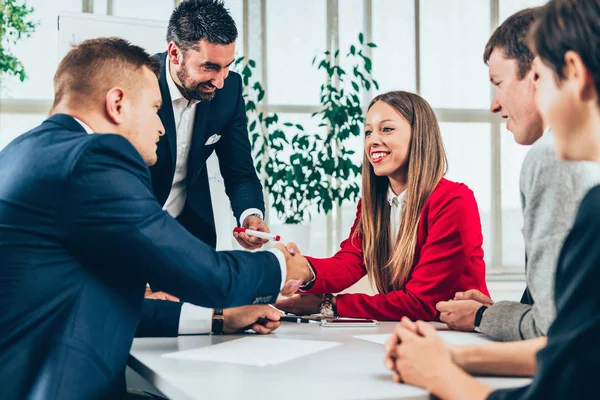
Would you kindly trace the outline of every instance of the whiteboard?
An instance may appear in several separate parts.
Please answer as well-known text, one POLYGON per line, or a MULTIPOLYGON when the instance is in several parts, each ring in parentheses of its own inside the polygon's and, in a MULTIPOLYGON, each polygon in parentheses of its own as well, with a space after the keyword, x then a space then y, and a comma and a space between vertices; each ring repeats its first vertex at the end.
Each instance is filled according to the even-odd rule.
POLYGON ((72 45, 91 38, 114 36, 123 38, 138 46, 142 47, 151 54, 162 52, 166 50, 167 21, 133 19, 98 15, 87 13, 67 13, 58 16, 58 56, 59 60, 69 51, 72 45))
MULTIPOLYGON (((167 21, 145 20, 96 15, 87 13, 68 13, 59 15, 57 23, 58 29, 58 60, 62 59, 72 46, 90 38, 116 36, 127 40, 136 45, 142 47, 152 55, 166 50, 167 21)), ((232 231, 236 223, 232 215, 229 200, 225 192, 223 179, 220 172, 216 155, 214 152, 206 162, 217 235, 217 250, 228 250, 233 248, 232 237, 232 231)))

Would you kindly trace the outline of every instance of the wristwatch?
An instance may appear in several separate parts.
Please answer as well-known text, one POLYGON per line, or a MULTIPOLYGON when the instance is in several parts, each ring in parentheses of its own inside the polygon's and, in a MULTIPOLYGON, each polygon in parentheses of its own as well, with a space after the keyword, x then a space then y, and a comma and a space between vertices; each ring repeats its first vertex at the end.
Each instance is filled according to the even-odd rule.
POLYGON ((223 309, 214 309, 213 311, 212 324, 211 334, 217 335, 221 335, 223 334, 224 326, 224 320, 223 309))
POLYGON ((477 310, 475 317, 474 324, 474 330, 477 332, 481 332, 479 327, 481 323, 482 317, 484 313, 487 309, 488 307, 484 305, 477 310))
POLYGON ((336 297, 332 294, 325 294, 322 302, 319 308, 319 312, 323 317, 328 318, 337 318, 338 316, 335 304, 334 305, 333 298, 336 297))
POLYGON ((314 268, 308 259, 307 260, 307 266, 310 271, 312 275, 312 278, 311 278, 306 282, 302 284, 299 288, 301 290, 307 290, 311 288, 314 283, 316 279, 316 274, 314 268))

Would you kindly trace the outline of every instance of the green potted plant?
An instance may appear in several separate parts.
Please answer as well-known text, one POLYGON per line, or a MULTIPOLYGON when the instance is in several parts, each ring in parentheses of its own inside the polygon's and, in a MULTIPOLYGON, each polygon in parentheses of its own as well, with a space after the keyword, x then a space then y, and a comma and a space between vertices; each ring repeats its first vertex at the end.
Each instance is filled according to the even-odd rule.
POLYGON ((26 3, 18 0, 1 0, 0 6, 0 88, 6 76, 16 76, 20 81, 24 81, 27 76, 23 65, 11 52, 10 47, 15 45, 21 38, 30 36, 34 31, 37 24, 30 19, 31 15, 34 11, 32 7, 27 7, 26 3))
MULTIPOLYGON (((327 127, 327 134, 323 141, 323 145, 318 156, 320 164, 322 178, 332 183, 324 187, 324 191, 320 194, 318 202, 319 209, 326 213, 330 212, 334 205, 341 207, 345 201, 356 202, 360 191, 360 186, 357 181, 361 171, 361 164, 352 160, 353 150, 348 149, 347 141, 351 138, 360 136, 364 122, 364 111, 361 99, 364 90, 369 91, 372 87, 379 89, 377 81, 372 77, 372 61, 364 52, 364 36, 361 32, 358 36, 358 45, 351 45, 346 55, 345 64, 353 66, 351 71, 344 70, 340 65, 340 50, 336 51, 333 55, 328 51, 313 60, 313 65, 327 73, 328 81, 321 85, 320 92, 321 110, 312 115, 320 120, 319 126, 327 127)), ((373 42, 365 45, 371 48, 377 47, 373 42)))
POLYGON ((310 220, 311 212, 317 209, 320 195, 326 191, 327 182, 321 179, 321 172, 317 161, 318 149, 321 144, 320 138, 305 132, 303 125, 282 121, 276 113, 265 114, 260 105, 265 93, 261 83, 252 78, 256 63, 252 60, 246 60, 242 57, 236 60, 235 68, 240 71, 243 81, 249 133, 256 169, 264 189, 267 208, 272 207, 284 224, 271 225, 271 229, 282 237, 283 241, 294 241, 302 248, 307 248, 309 244, 310 230, 306 223, 310 220))
MULTIPOLYGON (((259 107, 265 93, 261 83, 252 77, 256 64, 253 60, 237 59, 235 64, 243 79, 249 133, 256 167, 264 189, 268 208, 272 205, 280 219, 284 221, 284 226, 270 225, 286 241, 291 240, 297 242, 301 248, 307 248, 311 230, 305 223, 309 221, 313 211, 328 214, 336 204, 340 208, 345 201, 356 201, 361 190, 356 178, 360 175, 360 164, 352 160, 353 151, 347 148, 347 139, 360 136, 364 118, 361 98, 363 90, 369 90, 373 87, 378 88, 378 84, 372 77, 372 61, 363 53, 364 39, 362 32, 358 37, 359 45, 351 45, 346 56, 353 69, 350 74, 340 67, 339 50, 333 54, 326 52, 320 57, 315 57, 312 64, 327 72, 329 81, 320 86, 321 111, 313 114, 313 118, 319 118, 319 126, 327 126, 327 134, 323 137, 316 133, 307 133, 302 125, 281 121, 276 113, 265 114, 259 107), (339 84, 333 85, 334 79, 339 84)), ((372 43, 366 43, 368 47, 377 47, 372 43)))

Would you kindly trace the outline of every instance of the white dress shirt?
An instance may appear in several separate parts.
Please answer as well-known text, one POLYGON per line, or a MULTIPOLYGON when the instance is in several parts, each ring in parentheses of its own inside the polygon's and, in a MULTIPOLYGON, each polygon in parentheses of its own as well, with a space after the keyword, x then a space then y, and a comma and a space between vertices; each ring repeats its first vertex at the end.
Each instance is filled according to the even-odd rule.
MULTIPOLYGON (((180 334, 195 334, 210 333, 212 328, 212 321, 213 309, 202 307, 187 303, 183 303, 181 310, 178 332, 180 334)), ((283 287, 286 280, 286 264, 284 254, 278 249, 271 249, 270 251, 276 256, 280 264, 282 280, 280 286, 280 291, 283 287)))
POLYGON ((163 207, 173 218, 177 218, 183 210, 187 196, 186 179, 188 158, 192 137, 196 106, 199 100, 187 100, 182 94, 176 85, 170 73, 170 64, 167 59, 167 69, 166 78, 172 103, 174 119, 176 128, 176 163, 174 176, 170 193, 163 207))
MULTIPOLYGON (((181 309, 178 332, 180 334, 193 334, 210 333, 212 328, 212 319, 213 309, 196 306, 188 303, 183 303, 181 309)), ((279 249, 271 249, 270 251, 276 256, 280 265, 282 281, 281 282, 280 289, 282 289, 285 283, 287 274, 285 257, 279 249)), ((89 134, 94 134, 93 130, 81 120, 74 118, 85 130, 89 134)))
POLYGON ((398 235, 400 226, 400 220, 403 204, 404 199, 406 194, 406 189, 398 195, 396 195, 390 186, 388 190, 388 202, 391 208, 390 216, 391 220, 391 232, 393 240, 392 242, 394 243, 398 235))
MULTIPOLYGON (((175 83, 170 72, 170 63, 167 59, 167 70, 166 78, 172 103, 176 132, 177 144, 176 149, 177 150, 175 172, 170 193, 163 207, 173 218, 177 218, 183 211, 187 197, 186 177, 187 173, 188 158, 192 139, 196 108, 199 100, 187 100, 183 95, 175 83)), ((263 214, 259 209, 251 208, 246 210, 241 214, 239 223, 242 225, 246 217, 253 214, 258 214, 262 220, 263 214)))
POLYGON ((94 133, 92 129, 86 124, 82 121, 77 118, 73 117, 84 129, 88 134, 92 134, 94 133))
MULTIPOLYGON (((177 218, 183 210, 187 197, 186 177, 189 152, 192 139, 196 107, 199 101, 195 100, 187 100, 183 95, 175 83, 170 72, 170 63, 167 59, 167 69, 166 78, 172 103, 174 117, 176 129, 177 149, 175 173, 170 193, 163 207, 173 218, 177 218)), ((184 303, 181 310, 179 329, 179 334, 187 334, 210 333, 212 324, 212 310, 190 304, 184 303)), ((276 255, 280 265, 282 279, 281 288, 284 286, 287 272, 284 254, 277 249, 270 249, 272 253, 276 255)), ((257 214, 263 219, 263 213, 254 207, 244 211, 240 217, 240 227, 248 215, 257 214)))

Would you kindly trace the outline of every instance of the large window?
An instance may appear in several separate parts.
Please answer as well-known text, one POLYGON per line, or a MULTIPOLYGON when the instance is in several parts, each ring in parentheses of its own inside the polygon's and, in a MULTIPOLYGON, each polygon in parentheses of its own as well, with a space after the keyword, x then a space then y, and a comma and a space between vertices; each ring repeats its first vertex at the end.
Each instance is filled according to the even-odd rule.
POLYGON ((24 38, 12 50, 15 55, 24 64, 28 79, 22 82, 15 78, 7 79, 1 93, 3 101, 7 99, 51 99, 53 94, 52 78, 58 64, 57 19, 58 14, 73 12, 81 12, 82 0, 66 0, 58 2, 43 0, 29 0, 26 4, 34 8, 33 19, 40 23, 30 38, 24 38))
POLYGON ((380 84, 381 91, 399 90, 416 91, 415 36, 415 12, 413 0, 373 0, 371 9, 373 42, 379 47, 373 50, 373 72, 380 84))
POLYGON ((492 205, 490 179, 491 171, 490 154, 491 150, 490 123, 446 123, 442 122, 440 126, 448 160, 448 170, 445 178, 453 181, 465 183, 473 192, 477 202, 481 219, 484 242, 484 252, 487 256, 492 250, 491 203, 492 205))
POLYGON ((499 22, 501 23, 507 18, 518 11, 526 8, 540 6, 545 4, 548 0, 499 0, 499 22))
MULTIPOLYGON (((363 99, 366 103, 376 94, 391 90, 417 91, 436 109, 449 161, 447 178, 467 184, 475 194, 482 220, 486 258, 490 272, 522 271, 524 260, 519 183, 520 168, 528 148, 516 144, 500 119, 489 112, 491 90, 482 56, 486 41, 495 27, 519 9, 544 4, 542 0, 226 0, 240 34, 237 51, 241 56, 246 48, 250 57, 257 61, 257 72, 268 92, 264 103, 268 111, 278 112, 282 118, 301 123, 316 132, 315 121, 309 115, 319 108, 319 87, 327 78, 311 64, 312 58, 335 45, 345 52, 361 32, 379 47, 371 50, 374 77, 380 82, 380 89, 366 93, 363 99)), ((59 2, 28 0, 41 24, 32 37, 21 42, 14 52, 25 64, 30 79, 23 83, 8 79, 2 93, 0 108, 0 148, 4 147, 12 138, 39 123, 48 111, 52 95, 52 79, 57 63, 56 15, 67 12, 84 12, 140 19, 167 20, 177 0, 64 0, 59 2)), ((348 204, 330 216, 314 215, 312 222, 311 246, 306 253, 317 256, 331 255, 341 240, 346 237, 354 220, 356 204, 348 204)), ((361 160, 363 137, 352 140, 350 146, 357 151, 357 160, 361 160)), ((278 221, 271 211, 273 223, 278 221)))
POLYGON ((45 119, 46 115, 44 114, 18 114, 0 113, 0 150, 4 148, 8 143, 21 134, 37 126, 45 119))
MULTIPOLYGON (((362 0, 340 1, 313 0, 298 7, 296 2, 267 0, 263 4, 267 22, 266 33, 259 40, 265 40, 267 64, 262 70, 267 79, 269 110, 309 114, 316 110, 317 88, 324 80, 308 62, 336 38, 342 52, 362 32, 379 46, 372 51, 374 77, 380 82, 380 90, 374 90, 365 97, 367 101, 378 93, 393 90, 417 91, 436 109, 449 161, 448 179, 463 182, 472 189, 477 200, 481 217, 486 258, 490 271, 507 272, 522 271, 524 260, 519 184, 520 167, 528 148, 517 145, 498 117, 489 112, 492 90, 482 57, 485 45, 493 29, 507 17, 522 8, 544 4, 542 0, 362 0)), ((348 204, 327 220, 321 216, 313 219, 312 230, 314 239, 308 253, 324 256, 332 254, 341 238, 345 238, 354 220, 355 204, 348 204), (324 247, 321 238, 329 238, 329 245, 324 247)), ((351 146, 361 153, 363 138, 352 141, 351 146)), ((247 23, 260 25, 260 19, 254 18, 247 23)))
POLYGON ((141 19, 168 20, 173 9, 173 2, 166 0, 112 0, 112 15, 119 17, 123 17, 141 19))
POLYGON ((323 80, 323 75, 310 64, 316 54, 326 50, 326 0, 267 0, 266 27, 267 49, 267 89, 269 102, 273 104, 298 105, 318 105, 320 84, 323 80))
POLYGON ((520 145, 515 142, 512 133, 507 130, 505 124, 502 124, 501 137, 501 163, 502 179, 501 183, 502 191, 502 245, 503 263, 506 268, 517 268, 523 266, 525 250, 521 231, 523 224, 523 218, 521 205, 520 182, 520 168, 522 164, 529 147, 520 145))
POLYGON ((14 138, 42 122, 49 109, 53 92, 52 80, 58 62, 57 17, 60 13, 77 12, 82 12, 82 0, 66 0, 59 2, 55 2, 44 0, 29 0, 26 4, 34 8, 33 19, 39 23, 31 37, 22 39, 12 50, 15 55, 23 64, 28 78, 23 83, 13 77, 3 80, 3 86, 0 90, 0 150, 14 138))
POLYGON ((489 36, 490 28, 489 18, 484 18, 490 13, 490 2, 479 0, 421 0, 420 19, 421 93, 435 108, 486 109, 490 96, 490 87, 487 76, 487 69, 482 61, 483 50, 489 36))

